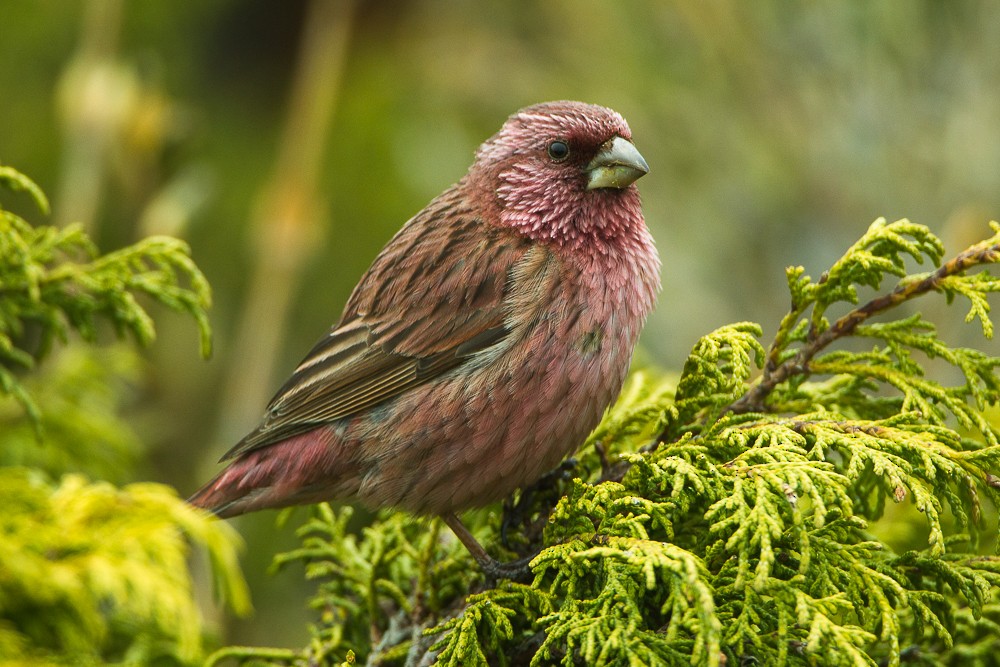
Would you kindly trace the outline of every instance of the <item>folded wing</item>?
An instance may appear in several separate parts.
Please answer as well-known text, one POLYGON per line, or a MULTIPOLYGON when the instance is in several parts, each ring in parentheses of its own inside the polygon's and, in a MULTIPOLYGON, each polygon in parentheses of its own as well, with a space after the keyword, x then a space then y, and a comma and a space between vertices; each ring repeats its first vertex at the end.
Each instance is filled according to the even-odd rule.
POLYGON ((313 348, 273 398, 261 423, 221 459, 225 461, 361 412, 453 370, 483 350, 499 343, 511 332, 505 321, 505 296, 510 289, 512 268, 528 249, 521 239, 501 230, 489 228, 466 211, 456 210, 446 194, 409 222, 385 248, 353 292, 340 322, 313 348))

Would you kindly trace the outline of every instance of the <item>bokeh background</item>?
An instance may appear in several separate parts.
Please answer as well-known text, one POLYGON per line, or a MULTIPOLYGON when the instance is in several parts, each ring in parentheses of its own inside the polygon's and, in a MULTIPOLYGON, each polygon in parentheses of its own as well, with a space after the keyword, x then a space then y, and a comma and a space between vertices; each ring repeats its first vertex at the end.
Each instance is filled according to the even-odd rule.
MULTIPOLYGON (((425 1, 270 0, 126 3, 122 0, 9 0, 0 4, 0 160, 35 178, 53 200, 52 223, 82 222, 106 252, 154 232, 183 236, 214 287, 215 357, 202 362, 191 322, 164 314, 130 413, 149 450, 134 477, 167 482, 186 495, 216 470, 214 460, 251 427, 281 379, 335 319, 358 277, 396 228, 467 169, 475 149, 512 111, 531 103, 564 97, 604 104, 623 112, 652 171, 639 185, 664 264, 661 302, 641 341, 644 361, 676 370, 699 335, 731 321, 754 320, 771 333, 787 305, 783 268, 798 263, 817 276, 878 216, 905 217, 931 226, 954 252, 987 235, 986 221, 1000 215, 1000 7, 990 1, 860 1, 806 3, 681 0, 612 3, 599 0, 481 2, 425 1)), ((295 518, 276 528, 274 512, 238 520, 249 547, 244 561, 258 610, 250 620, 221 619, 225 642, 296 646, 306 642, 306 588, 299 571, 266 574, 273 554, 294 545, 295 518)), ((943 324, 959 339, 998 352, 955 314, 943 324)), ((37 220, 26 200, 13 195, 4 205, 37 220)))

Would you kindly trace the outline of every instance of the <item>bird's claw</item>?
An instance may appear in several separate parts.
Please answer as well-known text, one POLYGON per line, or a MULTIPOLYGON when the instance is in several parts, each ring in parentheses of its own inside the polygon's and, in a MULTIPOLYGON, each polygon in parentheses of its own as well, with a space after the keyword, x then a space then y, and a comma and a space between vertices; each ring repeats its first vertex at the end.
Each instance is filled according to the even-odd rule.
POLYGON ((486 555, 485 559, 476 559, 486 578, 487 587, 493 587, 501 580, 508 580, 520 583, 529 583, 532 574, 530 563, 535 556, 531 556, 508 562, 501 562, 486 555))

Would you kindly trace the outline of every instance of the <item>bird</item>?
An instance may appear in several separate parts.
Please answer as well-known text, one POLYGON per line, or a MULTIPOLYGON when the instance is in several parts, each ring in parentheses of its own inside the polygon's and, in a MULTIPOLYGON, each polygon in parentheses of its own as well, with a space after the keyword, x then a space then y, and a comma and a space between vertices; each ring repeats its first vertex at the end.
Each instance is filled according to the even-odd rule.
POLYGON ((224 519, 257 510, 332 501, 355 502, 372 509, 388 507, 443 519, 489 577, 509 576, 506 564, 492 558, 458 519, 459 512, 490 504, 537 480, 582 444, 622 389, 640 332, 660 291, 660 260, 644 218, 635 181, 650 171, 623 116, 607 107, 573 101, 533 104, 514 113, 479 147, 467 173, 406 222, 379 253, 350 296, 338 321, 313 347, 268 404, 258 425, 220 459, 228 465, 188 500, 224 519))

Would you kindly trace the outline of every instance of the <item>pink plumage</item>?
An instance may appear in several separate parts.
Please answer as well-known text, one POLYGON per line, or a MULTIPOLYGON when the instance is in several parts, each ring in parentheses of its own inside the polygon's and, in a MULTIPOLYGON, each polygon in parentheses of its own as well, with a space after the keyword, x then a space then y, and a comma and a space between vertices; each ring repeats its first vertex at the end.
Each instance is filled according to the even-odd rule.
POLYGON ((225 517, 266 508, 333 500, 356 500, 373 508, 389 506, 443 516, 498 500, 549 471, 584 440, 621 389, 637 338, 659 288, 659 260, 642 215, 638 191, 633 182, 649 169, 633 144, 626 120, 610 109, 576 102, 554 102, 528 107, 511 116, 498 133, 482 144, 468 173, 409 220, 383 250, 357 285, 337 325, 316 345, 270 402, 262 422, 223 458, 234 459, 222 473, 193 496, 191 502, 225 517))

